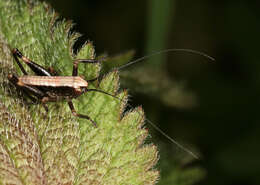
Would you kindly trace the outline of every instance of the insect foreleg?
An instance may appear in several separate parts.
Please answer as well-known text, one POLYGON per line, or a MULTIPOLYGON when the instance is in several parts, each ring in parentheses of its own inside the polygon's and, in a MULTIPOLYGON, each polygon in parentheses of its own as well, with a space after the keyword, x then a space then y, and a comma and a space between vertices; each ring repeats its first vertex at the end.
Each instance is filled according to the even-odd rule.
POLYGON ((97 126, 96 122, 92 120, 89 116, 80 114, 77 113, 72 102, 73 101, 68 101, 68 103, 72 113, 74 116, 82 118, 87 119, 93 123, 91 124, 95 125, 93 126, 97 128, 97 126))
POLYGON ((97 63, 101 62, 98 60, 86 59, 88 60, 82 59, 76 59, 78 60, 74 60, 73 65, 73 69, 72 76, 78 76, 78 64, 81 63, 97 63))

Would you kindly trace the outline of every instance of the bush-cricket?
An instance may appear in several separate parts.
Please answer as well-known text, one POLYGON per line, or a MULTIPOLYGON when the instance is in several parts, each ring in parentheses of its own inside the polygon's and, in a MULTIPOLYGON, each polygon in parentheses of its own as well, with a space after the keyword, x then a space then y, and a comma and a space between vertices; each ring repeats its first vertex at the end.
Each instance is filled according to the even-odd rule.
MULTIPOLYGON (((48 113, 48 108, 46 104, 48 102, 67 101, 73 115, 77 117, 87 119, 92 122, 92 124, 97 128, 97 123, 91 118, 87 115, 77 113, 72 102, 72 99, 76 98, 85 93, 89 91, 94 91, 102 93, 113 97, 120 100, 120 98, 98 89, 88 89, 88 82, 97 80, 97 78, 90 80, 86 80, 79 76, 78 75, 78 64, 80 63, 91 64, 100 62, 100 60, 84 59, 77 59, 73 61, 73 67, 72 76, 57 76, 57 72, 52 68, 47 69, 39 65, 23 55, 19 50, 15 48, 11 51, 15 60, 22 72, 23 72, 24 76, 18 77, 13 74, 9 74, 8 78, 14 85, 22 90, 34 103, 40 102, 48 113), (32 71, 36 74, 36 76, 32 76, 27 73, 24 68, 19 59, 29 66, 32 71)), ((152 56, 172 51, 181 51, 188 52, 200 55, 214 61, 212 57, 200 52, 188 49, 168 49, 157 52, 155 52, 150 55, 145 56, 130 62, 117 68, 119 70, 120 70, 128 66, 141 61, 152 56)), ((151 121, 148 119, 146 119, 153 127, 172 142, 185 151, 193 156, 193 157, 198 158, 196 155, 173 139, 164 132, 151 121)))

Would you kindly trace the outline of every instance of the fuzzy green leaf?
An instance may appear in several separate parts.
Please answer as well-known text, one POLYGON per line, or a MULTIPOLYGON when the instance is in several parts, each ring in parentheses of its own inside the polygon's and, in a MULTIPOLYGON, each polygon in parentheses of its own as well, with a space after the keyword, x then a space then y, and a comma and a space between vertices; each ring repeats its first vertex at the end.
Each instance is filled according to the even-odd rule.
MULTIPOLYGON (((117 71, 110 72, 98 84, 91 84, 89 88, 96 88, 117 96, 118 99, 96 92, 89 92, 74 100, 76 110, 91 117, 98 124, 98 128, 94 128, 90 121, 73 117, 66 102, 48 104, 49 108, 47 117, 41 105, 31 105, 21 92, 8 82, 7 75, 11 73, 22 75, 11 54, 11 48, 17 48, 26 56, 46 68, 51 67, 61 75, 71 75, 73 59, 95 58, 94 48, 91 43, 86 43, 76 55, 72 51, 72 47, 79 34, 70 32, 72 24, 58 18, 57 14, 47 4, 36 1, 18 0, 0 0, 0 126, 0 184, 155 184, 158 179, 159 173, 153 168, 159 158, 155 145, 143 145, 144 141, 148 133, 142 126, 144 122, 144 113, 140 107, 123 114, 127 100, 127 91, 118 92, 119 86, 119 77, 117 71)), ((80 64, 79 73, 89 80, 98 76, 101 66, 97 64, 84 65, 80 64)), ((31 70, 26 66, 27 71, 31 70)))

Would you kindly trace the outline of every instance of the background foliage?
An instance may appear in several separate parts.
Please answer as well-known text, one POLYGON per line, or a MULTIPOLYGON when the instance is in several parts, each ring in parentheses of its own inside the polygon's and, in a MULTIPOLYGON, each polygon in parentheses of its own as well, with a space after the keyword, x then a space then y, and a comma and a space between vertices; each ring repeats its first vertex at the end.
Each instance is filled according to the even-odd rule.
MULTIPOLYGON (((160 74, 166 75, 169 80, 176 95, 168 100, 177 104, 168 103, 160 95, 170 90, 163 88, 153 90, 151 84, 155 84, 153 88, 165 82, 155 77, 153 72, 149 74, 150 68, 146 67, 136 76, 132 71, 132 77, 141 78, 141 74, 147 74, 148 79, 154 77, 157 81, 149 83, 147 92, 140 92, 143 86, 138 87, 125 84, 129 88, 133 104, 143 104, 148 117, 157 123, 169 134, 179 141, 195 146, 201 153, 202 158, 197 164, 205 169, 207 175, 199 184, 211 184, 240 185, 259 184, 260 180, 257 174, 260 170, 259 157, 260 152, 259 147, 259 93, 260 89, 259 76, 260 65, 259 60, 259 20, 258 1, 231 1, 203 0, 192 1, 184 0, 176 0, 169 5, 171 14, 167 14, 164 5, 158 6, 151 5, 151 0, 143 1, 135 0, 129 1, 81 0, 67 1, 49 1, 63 16, 74 20, 77 24, 75 28, 85 35, 79 45, 86 39, 92 40, 96 47, 97 53, 105 53, 114 54, 132 49, 136 50, 136 57, 141 56, 154 50, 166 48, 190 48, 205 52, 215 57, 217 61, 213 64, 200 57, 184 53, 169 53, 165 58, 165 67, 160 74), (162 19, 152 15, 153 7, 163 14, 164 18, 168 17, 167 27, 162 19), (165 38, 164 43, 154 44, 149 40, 156 37, 165 38), (167 29, 162 31, 164 36, 160 37, 159 29, 167 29)), ((164 138, 159 135, 156 140, 160 145, 161 156, 159 168, 161 169, 162 176, 161 181, 173 178, 172 172, 176 166, 173 158, 173 152, 187 157, 164 138)), ((140 68, 140 64, 132 67, 134 71, 140 68)), ((192 164, 181 162, 185 167, 192 164)), ((163 61, 157 61, 156 65, 163 61)))

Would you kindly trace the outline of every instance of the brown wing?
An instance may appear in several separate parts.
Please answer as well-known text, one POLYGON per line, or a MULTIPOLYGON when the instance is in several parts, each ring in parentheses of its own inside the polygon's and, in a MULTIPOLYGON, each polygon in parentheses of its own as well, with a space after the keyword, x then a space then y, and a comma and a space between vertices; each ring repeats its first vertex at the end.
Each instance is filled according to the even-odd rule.
POLYGON ((89 83, 82 78, 78 76, 21 76, 23 77, 19 77, 19 81, 25 84, 35 86, 42 86, 61 87, 74 87, 72 88, 87 87, 89 83))

